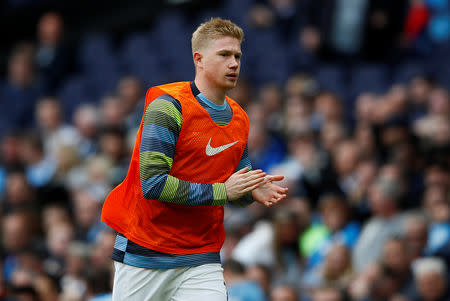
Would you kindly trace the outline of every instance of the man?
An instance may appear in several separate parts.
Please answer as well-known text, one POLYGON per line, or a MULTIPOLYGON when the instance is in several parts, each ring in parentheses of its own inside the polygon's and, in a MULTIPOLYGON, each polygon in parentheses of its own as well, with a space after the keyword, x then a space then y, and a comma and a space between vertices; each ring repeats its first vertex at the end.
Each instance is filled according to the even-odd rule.
POLYGON ((281 180, 284 176, 270 176, 259 170, 252 170, 248 157, 247 144, 249 125, 248 117, 236 102, 224 95, 236 85, 240 69, 242 29, 229 21, 215 18, 199 26, 192 36, 192 50, 196 71, 195 82, 174 83, 149 89, 146 96, 146 109, 140 126, 127 177, 108 197, 103 207, 102 220, 119 232, 113 254, 116 268, 112 300, 227 300, 226 292, 219 254, 225 236, 223 224, 223 205, 229 201, 242 206, 248 205, 254 200, 269 207, 286 197, 287 189, 272 183, 281 180))

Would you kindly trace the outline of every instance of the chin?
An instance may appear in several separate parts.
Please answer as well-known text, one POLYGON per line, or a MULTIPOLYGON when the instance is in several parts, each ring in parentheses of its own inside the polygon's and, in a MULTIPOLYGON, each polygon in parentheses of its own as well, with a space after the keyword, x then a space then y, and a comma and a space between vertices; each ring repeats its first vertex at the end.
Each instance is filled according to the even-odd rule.
POLYGON ((231 89, 235 87, 236 87, 237 83, 237 80, 233 81, 227 81, 224 85, 227 89, 231 89))

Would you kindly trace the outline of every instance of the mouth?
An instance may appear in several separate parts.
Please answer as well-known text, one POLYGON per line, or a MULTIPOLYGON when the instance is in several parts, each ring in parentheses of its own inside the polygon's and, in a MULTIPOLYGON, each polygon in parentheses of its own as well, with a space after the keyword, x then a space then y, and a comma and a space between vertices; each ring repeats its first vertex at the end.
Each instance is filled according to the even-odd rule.
POLYGON ((231 74, 227 74, 226 77, 227 78, 231 80, 237 80, 238 76, 237 73, 229 73, 231 74))

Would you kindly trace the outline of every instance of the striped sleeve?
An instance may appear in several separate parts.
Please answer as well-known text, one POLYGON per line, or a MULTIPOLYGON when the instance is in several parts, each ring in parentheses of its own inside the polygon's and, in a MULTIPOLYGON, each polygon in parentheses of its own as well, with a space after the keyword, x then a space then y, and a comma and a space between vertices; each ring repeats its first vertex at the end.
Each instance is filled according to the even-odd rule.
POLYGON ((139 160, 141 187, 143 194, 146 199, 150 199, 179 204, 190 205, 224 205, 227 201, 227 197, 224 183, 204 184, 184 181, 169 175, 175 154, 175 147, 181 130, 182 122, 182 111, 180 103, 176 99, 166 94, 154 100, 148 105, 144 116, 142 134, 140 145, 140 156, 139 160))
MULTIPOLYGON (((251 162, 249 158, 248 151, 248 145, 246 145, 246 146, 240 161, 236 170, 237 171, 243 168, 248 167, 250 171, 252 168, 251 162)), ((253 203, 254 201, 252 197, 251 191, 250 191, 242 197, 236 200, 230 202, 241 207, 245 207, 253 203)))

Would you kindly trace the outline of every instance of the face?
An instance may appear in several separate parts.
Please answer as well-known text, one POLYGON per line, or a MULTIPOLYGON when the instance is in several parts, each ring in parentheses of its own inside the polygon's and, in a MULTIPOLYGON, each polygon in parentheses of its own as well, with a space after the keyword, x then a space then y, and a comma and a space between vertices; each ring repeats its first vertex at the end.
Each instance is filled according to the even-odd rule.
POLYGON ((194 53, 194 59, 197 69, 197 76, 201 76, 210 85, 222 90, 227 91, 235 87, 237 82, 240 70, 240 60, 242 55, 240 42, 238 39, 231 37, 223 37, 212 41, 205 48, 194 53))
POLYGON ((342 300, 338 291, 333 289, 323 289, 325 290, 320 290, 314 293, 313 300, 314 301, 338 301, 342 300))
POLYGON ((436 300, 440 298, 445 293, 446 283, 444 277, 437 273, 433 272, 429 272, 423 275, 422 275, 416 279, 418 289, 420 293, 424 298, 426 300, 436 300))
POLYGON ((61 108, 57 101, 52 99, 45 99, 38 104, 37 115, 38 122, 41 127, 46 130, 54 130, 59 127, 62 119, 62 113, 61 108))
POLYGON ((281 286, 283 287, 278 287, 274 289, 271 293, 271 301, 294 301, 298 299, 296 295, 296 293, 292 288, 281 286))
POLYGON ((385 243, 383 247, 383 260, 386 266, 397 272, 403 272, 408 269, 407 257, 403 255, 407 253, 406 252, 405 245, 400 241, 392 240, 385 243))

